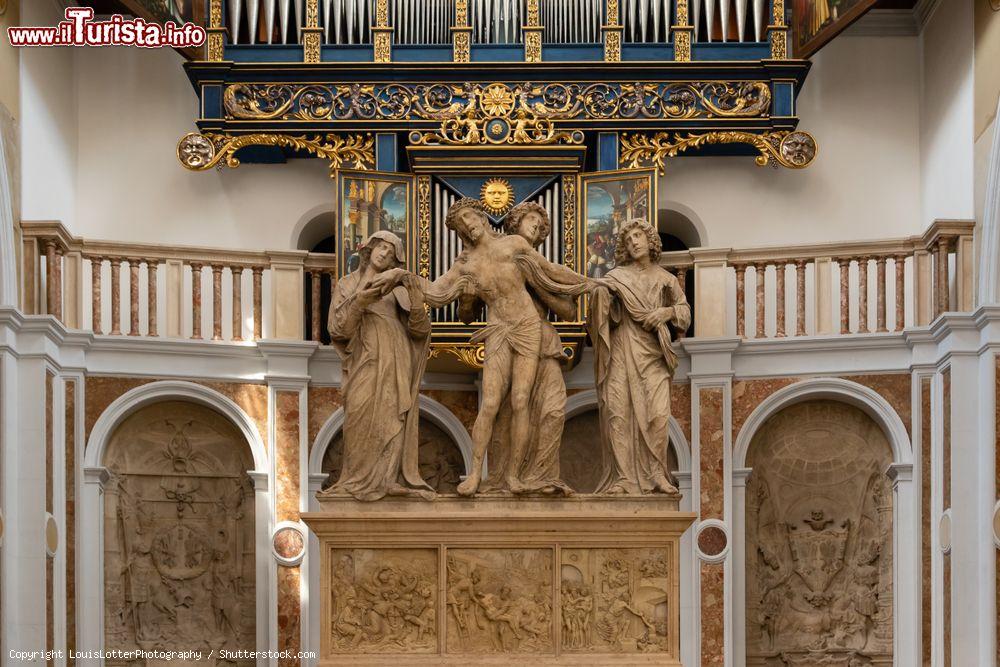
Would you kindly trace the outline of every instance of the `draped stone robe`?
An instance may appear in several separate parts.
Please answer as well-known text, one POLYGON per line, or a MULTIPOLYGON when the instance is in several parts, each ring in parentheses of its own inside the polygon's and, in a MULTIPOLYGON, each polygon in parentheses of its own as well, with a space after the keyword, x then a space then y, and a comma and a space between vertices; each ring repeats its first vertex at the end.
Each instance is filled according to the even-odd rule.
POLYGON ((423 307, 411 310, 406 288, 398 287, 362 310, 356 328, 348 330, 350 310, 361 307, 354 298, 365 287, 361 283, 363 272, 358 270, 338 282, 334 291, 329 322, 333 342, 343 358, 343 391, 345 404, 344 447, 341 477, 328 493, 349 494, 361 500, 376 500, 390 493, 398 493, 432 491, 420 476, 418 466, 419 386, 428 355, 431 329, 430 321, 423 307))
POLYGON ((592 296, 588 321, 595 357, 595 380, 598 396, 605 471, 597 492, 635 494, 677 491, 669 481, 666 459, 670 411, 670 384, 677 362, 671 343, 671 334, 666 323, 646 332, 642 325, 642 318, 655 309, 667 306, 675 308, 669 321, 681 332, 690 325, 690 308, 676 277, 655 264, 642 269, 638 264, 628 263, 617 267, 605 276, 611 289, 599 288, 592 296))

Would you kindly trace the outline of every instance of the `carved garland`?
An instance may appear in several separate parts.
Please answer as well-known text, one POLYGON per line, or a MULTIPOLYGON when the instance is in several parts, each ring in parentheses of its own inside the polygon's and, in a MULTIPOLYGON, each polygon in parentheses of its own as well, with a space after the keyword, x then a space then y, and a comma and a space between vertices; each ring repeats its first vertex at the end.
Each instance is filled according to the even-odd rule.
POLYGON ((429 353, 429 359, 439 358, 444 353, 452 355, 462 363, 471 368, 476 369, 482 369, 485 361, 485 349, 482 344, 472 345, 450 344, 433 344, 429 353))
POLYGON ((305 151, 315 156, 329 161, 331 173, 345 166, 365 170, 373 168, 375 163, 374 138, 369 134, 343 137, 335 134, 294 136, 281 134, 259 133, 236 136, 212 133, 190 133, 181 138, 177 147, 177 157, 183 166, 192 171, 205 171, 217 166, 237 169, 241 162, 235 155, 240 149, 251 146, 276 146, 305 151))
POLYGON ((654 135, 634 134, 622 134, 620 164, 624 168, 637 168, 655 166, 663 175, 666 160, 690 149, 712 144, 727 144, 740 143, 752 145, 761 153, 754 161, 760 166, 781 166, 792 169, 803 169, 812 163, 818 151, 815 140, 809 133, 801 131, 779 131, 761 134, 742 131, 715 131, 699 134, 686 134, 661 132, 654 135))

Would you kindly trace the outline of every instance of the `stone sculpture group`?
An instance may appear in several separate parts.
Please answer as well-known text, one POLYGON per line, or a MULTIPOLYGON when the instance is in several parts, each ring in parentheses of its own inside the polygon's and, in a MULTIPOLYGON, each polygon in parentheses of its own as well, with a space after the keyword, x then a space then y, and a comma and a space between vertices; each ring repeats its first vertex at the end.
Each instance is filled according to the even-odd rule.
POLYGON ((429 350, 431 325, 425 306, 439 307, 458 301, 463 319, 472 322, 485 305, 487 324, 471 340, 484 345, 481 404, 472 432, 474 449, 471 471, 458 488, 459 495, 493 492, 520 494, 571 494, 558 472, 566 391, 560 366, 561 345, 548 313, 567 319, 575 317, 578 297, 589 294, 588 326, 595 353, 595 373, 604 468, 598 494, 637 495, 675 492, 666 465, 670 381, 677 364, 669 329, 687 330, 691 312, 677 278, 657 264, 662 244, 653 226, 641 219, 624 223, 617 234, 616 267, 600 279, 586 277, 546 259, 536 250, 551 232, 546 210, 532 203, 521 203, 507 215, 503 236, 493 230, 479 200, 465 198, 453 204, 445 223, 460 236, 464 247, 449 271, 432 282, 403 269, 403 242, 388 230, 374 233, 363 246, 359 269, 337 282, 328 319, 331 338, 344 360, 345 419, 343 464, 340 479, 327 493, 371 501, 390 495, 433 496, 417 468, 418 393, 429 350), (482 480, 483 461, 492 444, 489 478, 482 480))

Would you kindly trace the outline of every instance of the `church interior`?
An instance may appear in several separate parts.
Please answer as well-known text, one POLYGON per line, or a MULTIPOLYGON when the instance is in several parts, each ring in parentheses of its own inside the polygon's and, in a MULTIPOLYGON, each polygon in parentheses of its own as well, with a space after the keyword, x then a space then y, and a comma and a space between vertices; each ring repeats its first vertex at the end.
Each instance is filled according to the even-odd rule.
POLYGON ((987 0, 0 0, 0 531, 0 643, 3 665, 671 665, 721 667, 1000 666, 1000 1, 987 0), (45 44, 19 28, 109 40, 123 26, 189 26, 191 44, 45 44))

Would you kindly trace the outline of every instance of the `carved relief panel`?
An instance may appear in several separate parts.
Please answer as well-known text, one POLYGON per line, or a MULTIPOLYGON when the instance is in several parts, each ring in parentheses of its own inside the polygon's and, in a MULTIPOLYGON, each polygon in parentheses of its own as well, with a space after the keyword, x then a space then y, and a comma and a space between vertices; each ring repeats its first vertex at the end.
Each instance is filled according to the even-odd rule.
POLYGON ((891 450, 882 430, 862 410, 834 401, 811 401, 788 407, 770 419, 754 437, 747 460, 753 472, 747 486, 746 547, 747 569, 747 657, 750 665, 841 665, 848 667, 892 662, 892 491, 884 472, 891 461, 891 450))
POLYGON ((330 607, 328 639, 330 653, 414 653, 437 652, 438 558, 435 549, 334 549, 329 552, 329 575, 330 607))
POLYGON ((620 549, 576 549, 562 548, 561 553, 561 583, 560 592, 562 647, 567 651, 610 653, 669 652, 669 602, 671 586, 671 562, 666 549, 652 548, 620 549))
MULTIPOLYGON (((450 436, 442 429, 423 417, 419 424, 419 469, 422 477, 438 494, 454 494, 465 472, 465 466, 461 451, 450 436)), ((337 434, 326 450, 321 471, 330 475, 324 484, 324 490, 336 483, 340 476, 343 447, 343 432, 337 434)))
POLYGON ((104 491, 105 646, 110 649, 244 650, 255 644, 255 588, 254 493, 247 471, 254 467, 246 441, 230 422, 207 407, 172 400, 143 408, 126 419, 117 429, 108 446, 105 463, 112 476, 104 491))
POLYGON ((528 652, 547 653, 553 650, 552 621, 552 570, 553 552, 549 549, 449 549, 447 557, 447 651, 455 653, 507 653, 528 652))

